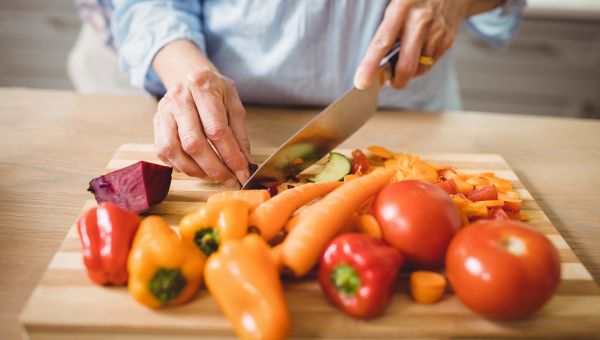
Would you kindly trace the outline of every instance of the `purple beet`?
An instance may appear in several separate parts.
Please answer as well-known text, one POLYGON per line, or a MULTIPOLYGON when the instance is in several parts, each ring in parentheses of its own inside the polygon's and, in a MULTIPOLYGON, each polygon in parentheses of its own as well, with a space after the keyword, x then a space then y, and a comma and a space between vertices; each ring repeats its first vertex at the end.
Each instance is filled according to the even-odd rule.
POLYGON ((141 161, 124 168, 117 170, 96 178, 91 181, 88 190, 94 194, 96 200, 99 204, 103 202, 112 202, 121 208, 130 211, 141 212, 163 201, 169 190, 173 168, 143 161, 141 161))

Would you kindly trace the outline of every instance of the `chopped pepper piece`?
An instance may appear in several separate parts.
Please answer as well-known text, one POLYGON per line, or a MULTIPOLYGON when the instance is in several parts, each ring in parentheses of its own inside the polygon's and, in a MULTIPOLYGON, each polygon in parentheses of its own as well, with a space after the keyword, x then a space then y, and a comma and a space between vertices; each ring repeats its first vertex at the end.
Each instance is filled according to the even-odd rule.
POLYGON ((83 258, 89 278, 97 284, 102 285, 110 284, 121 285, 126 284, 128 279, 127 264, 127 258, 140 221, 139 216, 135 213, 121 209, 115 203, 107 202, 90 209, 81 216, 77 222, 77 229, 83 248, 83 258))
POLYGON ((195 212, 187 215, 180 221, 180 233, 183 240, 189 244, 196 246, 204 255, 209 256, 217 251, 220 245, 229 240, 242 238, 247 234, 248 228, 248 224, 249 204, 244 200, 231 200, 214 202, 205 204, 195 212))
POLYGON ((230 240, 222 244, 218 252, 209 258, 205 270, 206 287, 217 301, 226 317, 230 320, 237 335, 243 339, 284 339, 289 334, 291 326, 291 320, 286 304, 274 257, 265 241, 259 235, 251 234, 240 240, 230 240))
POLYGON ((174 305, 183 303, 189 300, 196 292, 201 283, 203 270, 206 258, 204 254, 197 250, 194 246, 182 241, 163 219, 157 216, 151 216, 144 219, 141 223, 128 260, 128 267, 130 275, 128 287, 130 294, 139 302, 150 307, 155 308, 165 305, 174 305))

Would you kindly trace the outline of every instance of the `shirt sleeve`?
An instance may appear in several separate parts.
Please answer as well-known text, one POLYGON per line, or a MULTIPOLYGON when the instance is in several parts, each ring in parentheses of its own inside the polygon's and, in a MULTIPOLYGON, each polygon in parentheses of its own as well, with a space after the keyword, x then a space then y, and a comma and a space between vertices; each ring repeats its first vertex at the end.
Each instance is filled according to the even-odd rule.
POLYGON ((512 41, 516 34, 523 17, 523 12, 526 5, 526 0, 505 0, 503 4, 491 11, 483 13, 470 17, 465 23, 466 28, 474 35, 482 39, 491 45, 499 48, 506 47, 512 41))
POLYGON ((163 47, 174 40, 185 39, 194 42, 201 50, 205 52, 205 41, 202 32, 201 13, 202 7, 199 0, 113 0, 114 9, 111 30, 114 37, 118 55, 119 65, 128 76, 132 85, 138 88, 142 88, 154 95, 161 95, 167 92, 156 73, 151 66, 152 61, 157 52, 163 47))

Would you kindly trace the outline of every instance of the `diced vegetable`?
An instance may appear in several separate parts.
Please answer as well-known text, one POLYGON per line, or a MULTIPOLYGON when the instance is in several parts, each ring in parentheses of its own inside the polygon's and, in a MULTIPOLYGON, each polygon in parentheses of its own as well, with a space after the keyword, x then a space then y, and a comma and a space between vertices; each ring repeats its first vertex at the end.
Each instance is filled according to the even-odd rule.
POLYGON ((498 192, 496 187, 492 185, 489 185, 485 186, 480 189, 476 189, 466 194, 467 198, 471 200, 472 201, 482 201, 497 200, 498 198, 498 192))
POLYGON ((352 169, 351 173, 353 174, 362 175, 368 173, 371 167, 368 159, 364 153, 359 149, 357 149, 352 152, 352 169))
POLYGON ((416 271, 410 274, 410 281, 411 293, 415 301, 422 304, 431 304, 440 300, 443 296, 446 288, 447 282, 444 276, 436 272, 426 271, 416 271))
POLYGON ((93 179, 89 184, 88 190, 94 194, 96 200, 99 204, 105 202, 111 202, 123 209, 128 211, 139 212, 145 211, 150 207, 163 201, 169 190, 173 168, 143 161, 141 161, 123 168, 109 173, 93 179))
POLYGON ((325 182, 338 181, 342 179, 351 172, 351 163, 349 159, 345 156, 339 153, 333 152, 330 153, 328 161, 324 169, 318 174, 310 179, 310 181, 315 182, 325 182))
POLYGON ((394 157, 393 153, 386 148, 381 146, 377 146, 373 145, 375 146, 369 146, 367 149, 370 153, 377 157, 384 159, 388 159, 394 157))

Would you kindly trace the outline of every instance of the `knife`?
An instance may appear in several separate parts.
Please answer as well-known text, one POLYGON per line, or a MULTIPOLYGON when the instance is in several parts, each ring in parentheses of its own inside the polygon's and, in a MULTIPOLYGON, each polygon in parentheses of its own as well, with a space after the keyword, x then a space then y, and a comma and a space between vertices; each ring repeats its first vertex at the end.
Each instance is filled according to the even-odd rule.
POLYGON ((250 189, 265 188, 282 183, 292 178, 322 158, 348 138, 368 121, 376 112, 380 89, 385 79, 391 79, 400 47, 398 41, 383 59, 379 66, 379 73, 372 85, 367 89, 361 90, 354 87, 339 98, 313 118, 269 156, 243 186, 241 190, 250 189))

